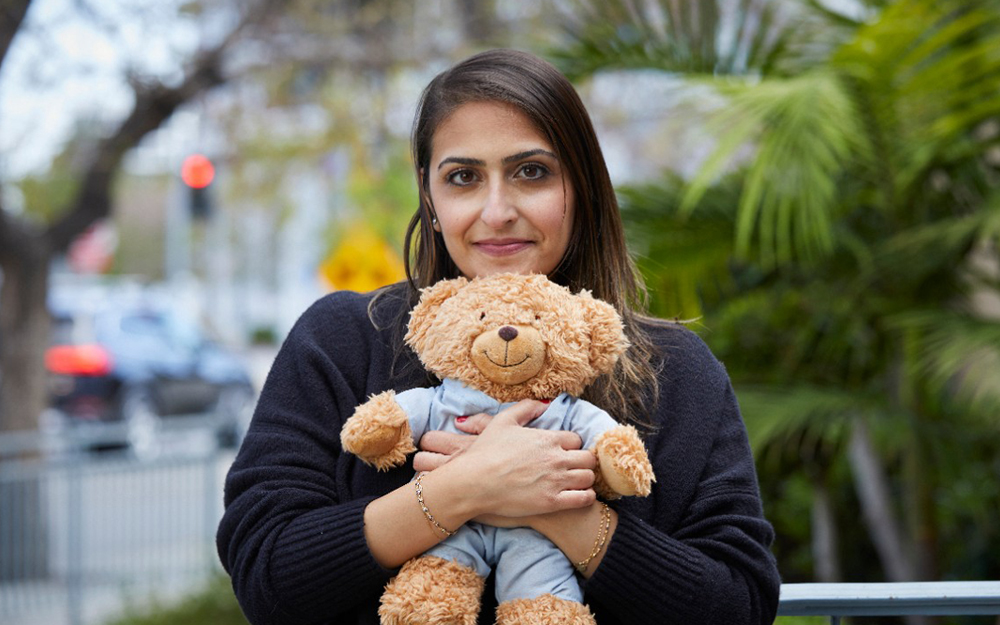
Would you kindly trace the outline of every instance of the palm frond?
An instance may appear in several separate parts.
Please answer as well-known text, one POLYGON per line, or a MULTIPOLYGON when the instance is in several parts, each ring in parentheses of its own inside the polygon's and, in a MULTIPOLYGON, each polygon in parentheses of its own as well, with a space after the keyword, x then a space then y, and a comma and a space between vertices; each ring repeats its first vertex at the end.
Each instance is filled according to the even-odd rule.
POLYGON ((777 0, 707 0, 699 2, 607 0, 575 4, 569 14, 562 45, 550 51, 549 56, 571 80, 578 80, 604 70, 649 69, 690 74, 718 75, 765 71, 774 66, 792 29, 777 0))
POLYGON ((889 202, 902 211, 917 194, 929 170, 938 164, 944 150, 971 133, 976 126, 1000 113, 1000 9, 994 0, 905 0, 888 6, 879 19, 860 27, 853 41, 845 45, 831 57, 832 67, 849 79, 865 105, 866 130, 880 149, 878 155, 882 162, 877 171, 889 202))
POLYGON ((891 327, 915 332, 917 337, 914 353, 914 369, 931 391, 940 395, 943 402, 959 408, 956 413, 974 417, 994 426, 1000 423, 1000 322, 981 319, 954 311, 931 309, 898 314, 889 320, 891 327))
POLYGON ((722 91, 730 96, 730 102, 709 122, 720 138, 713 152, 691 182, 682 204, 682 212, 694 210, 708 187, 749 143, 756 148, 746 172, 745 185, 740 199, 736 231, 736 251, 744 257, 754 255, 767 268, 797 259, 816 260, 833 250, 833 223, 838 207, 838 186, 849 164, 868 155, 852 100, 837 76, 828 72, 815 71, 798 77, 727 86, 722 91))
POLYGON ((790 454, 803 459, 809 459, 834 456, 846 444, 852 420, 866 413, 882 413, 885 404, 878 398, 860 396, 855 392, 803 384, 784 386, 761 386, 736 384, 735 388, 740 401, 741 411, 747 424, 750 443, 762 462, 780 462, 780 457, 790 454))
POLYGON ((958 288, 962 286, 961 275, 966 269, 968 254, 978 241, 1000 240, 1000 193, 996 195, 976 213, 930 221, 904 230, 881 241, 873 250, 873 260, 868 276, 863 273, 858 277, 861 283, 869 284, 876 279, 895 284, 893 290, 898 291, 901 286, 918 284, 932 277, 949 277, 948 283, 958 288))
POLYGON ((678 210, 683 183, 676 176, 667 176, 658 184, 619 188, 619 199, 630 246, 652 296, 651 312, 664 317, 692 318, 702 315, 702 302, 718 299, 729 287, 728 262, 732 255, 732 216, 737 190, 732 183, 721 185, 709 192, 705 210, 692 217, 681 216, 678 210))
POLYGON ((863 17, 857 17, 831 7, 820 0, 801 0, 815 12, 825 17, 831 25, 849 29, 855 29, 864 23, 863 17))

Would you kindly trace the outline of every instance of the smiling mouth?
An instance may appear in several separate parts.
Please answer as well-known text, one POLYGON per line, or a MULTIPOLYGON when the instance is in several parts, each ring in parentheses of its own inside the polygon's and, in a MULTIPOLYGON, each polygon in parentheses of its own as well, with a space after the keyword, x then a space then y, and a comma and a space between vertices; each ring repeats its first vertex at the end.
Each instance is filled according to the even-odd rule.
POLYGON ((491 358, 487 350, 483 350, 484 356, 493 364, 498 367, 502 368, 506 368, 515 367, 520 365, 527 361, 530 357, 530 355, 526 355, 522 360, 516 363, 506 365, 498 363, 491 358))
POLYGON ((479 251, 491 256, 503 256, 515 254, 529 247, 532 242, 525 240, 507 240, 501 241, 481 241, 474 244, 479 251))

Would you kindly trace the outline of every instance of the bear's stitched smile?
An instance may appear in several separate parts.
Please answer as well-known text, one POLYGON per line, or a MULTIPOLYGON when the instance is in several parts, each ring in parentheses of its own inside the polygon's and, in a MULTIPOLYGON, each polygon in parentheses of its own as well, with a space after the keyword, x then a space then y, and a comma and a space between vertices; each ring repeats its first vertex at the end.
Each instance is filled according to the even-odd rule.
POLYGON ((498 363, 491 358, 487 350, 484 349, 482 352, 489 361, 496 366, 503 368, 507 368, 519 366, 525 362, 530 358, 530 354, 526 354, 524 358, 520 361, 516 363, 506 365, 498 363))

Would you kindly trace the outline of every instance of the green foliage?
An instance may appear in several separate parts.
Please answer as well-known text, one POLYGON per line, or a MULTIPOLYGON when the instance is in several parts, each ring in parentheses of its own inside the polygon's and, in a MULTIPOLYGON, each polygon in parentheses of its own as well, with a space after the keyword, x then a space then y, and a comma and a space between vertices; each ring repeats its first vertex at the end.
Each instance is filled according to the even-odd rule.
POLYGON ((401 142, 388 146, 385 166, 375 167, 359 145, 355 150, 355 165, 352 169, 348 187, 348 194, 353 204, 361 209, 368 224, 387 241, 393 242, 398 251, 402 250, 402 240, 400 233, 404 232, 410 217, 416 210, 418 199, 415 175, 405 143, 401 142))
POLYGON ((673 2, 669 0, 657 0, 645 3, 607 2, 590 3, 583 9, 578 23, 567 26, 567 42, 549 55, 571 79, 579 79, 601 70, 654 68, 659 70, 710 75, 741 73, 750 68, 767 73, 784 47, 789 33, 777 27, 780 17, 778 0, 738 0, 734 11, 731 4, 712 0, 701 2, 673 2), (726 23, 726 4, 738 21, 734 24, 726 23), (746 19, 752 12, 755 20, 746 19))
POLYGON ((230 586, 228 577, 218 576, 210 581, 201 592, 194 594, 175 604, 165 605, 156 601, 140 609, 134 607, 127 609, 125 615, 105 625, 174 625, 181 622, 187 625, 247 625, 248 621, 244 617, 237 603, 230 586))
POLYGON ((680 216, 679 209, 683 183, 677 176, 666 176, 659 184, 619 189, 619 199, 623 216, 630 227, 628 231, 630 247, 651 291, 657 294, 652 303, 652 312, 664 318, 694 319, 703 313, 702 301, 717 302, 722 293, 730 290, 729 260, 732 254, 732 223, 734 201, 738 196, 738 186, 721 184, 713 187, 703 198, 702 210, 694 214, 680 216), (665 218, 678 227, 664 228, 665 218))
POLYGON ((776 619, 775 624, 778 625, 827 625, 829 621, 828 617, 792 616, 781 616, 776 619))
MULTIPOLYGON (((930 575, 955 578, 997 576, 997 564, 963 550, 971 541, 977 549, 996 548, 994 522, 1000 506, 990 487, 977 491, 972 483, 1000 483, 996 430, 1000 408, 1000 325, 972 306, 973 295, 1000 294, 1000 161, 1000 3, 995 0, 871 0, 860 17, 837 14, 816 0, 797 5, 805 13, 783 20, 770 3, 738 5, 729 23, 761 23, 773 30, 756 62, 726 65, 721 20, 701 3, 651 4, 641 12, 624 0, 601 9, 604 22, 577 29, 562 61, 578 77, 603 69, 641 68, 680 72, 726 99, 707 122, 715 143, 706 162, 689 181, 668 174, 656 183, 618 190, 636 259, 653 293, 652 311, 663 316, 701 316, 707 342, 729 368, 759 461, 763 489, 796 512, 769 511, 780 530, 776 550, 797 575, 808 577, 807 497, 811 488, 823 481, 840 509, 852 512, 837 524, 846 537, 860 526, 846 456, 852 424, 862 418, 872 432, 912 537, 910 548, 931 561, 930 575), (686 11, 709 11, 702 22, 683 20, 686 11), (715 47, 692 46, 709 38, 715 47)), ((841 543, 846 576, 853 581, 880 579, 868 537, 851 535, 841 543)))
POLYGON ((26 212, 47 222, 55 218, 69 203, 77 191, 78 181, 70 176, 51 171, 44 175, 35 175, 29 176, 19 181, 19 186, 24 199, 26 212))
POLYGON ((837 75, 825 70, 815 70, 800 76, 766 81, 726 84, 720 89, 728 98, 727 105, 711 120, 709 128, 721 139, 707 162, 691 182, 682 202, 682 212, 690 212, 704 193, 742 146, 756 142, 756 157, 748 164, 737 212, 737 253, 745 258, 755 248, 761 265, 767 268, 799 258, 812 261, 829 254, 833 247, 833 224, 839 204, 842 180, 852 160, 869 160, 868 148, 859 138, 863 136, 856 112, 845 85, 837 75), (760 237, 757 245, 751 245, 754 236, 760 237))

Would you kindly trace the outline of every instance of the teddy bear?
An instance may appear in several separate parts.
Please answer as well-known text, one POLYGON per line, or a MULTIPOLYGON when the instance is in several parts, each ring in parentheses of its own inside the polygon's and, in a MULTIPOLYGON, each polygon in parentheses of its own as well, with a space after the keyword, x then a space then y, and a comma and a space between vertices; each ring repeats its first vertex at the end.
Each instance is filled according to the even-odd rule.
MULTIPOLYGON (((454 425, 455 418, 482 413, 492 414, 522 399, 551 400, 545 412, 527 427, 573 430, 598 459, 596 490, 606 500, 625 495, 648 496, 654 476, 646 451, 636 428, 616 422, 610 415, 578 396, 599 376, 609 374, 628 345, 619 315, 613 307, 584 291, 575 294, 542 275, 498 274, 494 276, 445 280, 423 290, 410 316, 405 340, 427 369, 443 381, 438 386, 372 395, 345 423, 341 434, 342 448, 382 471, 404 464, 425 432, 432 430, 460 432, 454 425)), ((385 589, 379 611, 382 625, 451 624, 474 625, 486 576, 496 569, 497 624, 538 623, 595 624, 594 617, 585 605, 573 563, 548 539, 529 528, 500 528, 469 522, 430 550, 404 564, 385 589)))

